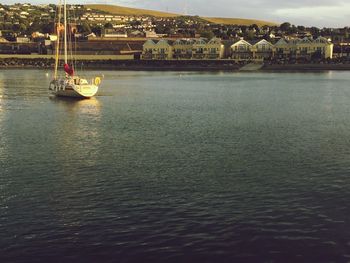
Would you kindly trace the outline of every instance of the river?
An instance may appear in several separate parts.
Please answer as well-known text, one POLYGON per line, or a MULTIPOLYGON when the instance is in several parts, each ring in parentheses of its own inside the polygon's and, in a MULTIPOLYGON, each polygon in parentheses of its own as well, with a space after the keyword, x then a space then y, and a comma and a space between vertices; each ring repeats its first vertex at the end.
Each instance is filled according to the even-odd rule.
POLYGON ((86 71, 86 76, 105 75, 98 96, 90 100, 70 100, 51 97, 47 91, 51 73, 44 70, 0 70, 0 262, 348 262, 350 256, 350 72, 278 73, 234 73, 178 72, 86 71))

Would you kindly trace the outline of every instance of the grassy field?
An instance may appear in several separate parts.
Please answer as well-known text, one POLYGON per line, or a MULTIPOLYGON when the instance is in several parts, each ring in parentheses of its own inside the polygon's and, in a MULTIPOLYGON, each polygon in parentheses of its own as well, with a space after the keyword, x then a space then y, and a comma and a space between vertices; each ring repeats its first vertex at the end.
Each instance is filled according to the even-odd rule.
POLYGON ((117 15, 146 15, 158 17, 175 17, 180 15, 176 14, 175 14, 157 11, 148 10, 124 7, 113 5, 89 4, 91 5, 84 5, 88 8, 89 8, 106 12, 117 15))
MULTIPOLYGON (((86 5, 86 7, 97 10, 117 15, 148 15, 158 17, 173 17, 180 16, 180 14, 169 13, 165 12, 156 11, 141 9, 131 8, 112 5, 90 4, 91 5, 86 5)), ((221 24, 244 25, 248 25, 257 24, 258 26, 269 25, 279 25, 276 23, 266 21, 250 19, 232 18, 224 18, 204 17, 200 17, 203 19, 212 23, 221 24)))
POLYGON ((219 18, 205 17, 201 17, 204 19, 212 23, 218 24, 235 25, 245 25, 249 26, 250 25, 255 24, 259 26, 263 26, 266 25, 271 26, 280 25, 277 23, 259 20, 250 19, 232 18, 219 18))

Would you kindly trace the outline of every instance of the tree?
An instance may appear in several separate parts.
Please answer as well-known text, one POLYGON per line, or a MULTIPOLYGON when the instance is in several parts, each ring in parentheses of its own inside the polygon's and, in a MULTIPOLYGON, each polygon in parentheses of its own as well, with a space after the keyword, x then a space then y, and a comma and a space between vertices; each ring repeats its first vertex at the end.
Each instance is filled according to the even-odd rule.
POLYGON ((261 30, 260 29, 258 25, 257 24, 253 24, 248 28, 251 29, 255 29, 257 31, 261 30))
POLYGON ((312 27, 311 26, 310 31, 313 36, 319 36, 320 34, 320 29, 316 27, 312 27))
POLYGON ((30 34, 34 32, 39 31, 40 33, 41 29, 41 22, 39 17, 36 17, 33 22, 29 27, 28 30, 28 34, 30 34))
POLYGON ((132 20, 131 24, 130 22, 131 26, 136 27, 140 26, 142 24, 141 21, 134 20, 133 22, 132 20))
POLYGON ((245 32, 244 37, 245 39, 250 40, 254 40, 255 38, 255 32, 253 30, 249 30, 245 32))
POLYGON ((109 22, 105 24, 104 27, 105 29, 109 29, 113 28, 113 24, 112 24, 109 22))
POLYGON ((41 33, 45 33, 43 34, 47 33, 50 34, 54 32, 54 27, 55 27, 53 22, 48 22, 50 23, 44 23, 41 27, 41 33))
POLYGON ((243 25, 241 26, 240 27, 241 31, 244 33, 247 29, 248 27, 244 25, 243 25))
POLYGON ((214 33, 211 31, 209 30, 204 31, 200 32, 200 36, 204 38, 211 39, 214 37, 214 33))
POLYGON ((296 25, 292 25, 289 29, 288 32, 289 34, 293 34, 298 32, 297 27, 294 26, 296 25))
POLYGON ((86 35, 91 33, 92 32, 91 29, 90 25, 87 23, 85 22, 81 24, 78 28, 78 32, 85 34, 86 34, 86 35))
POLYGON ((297 29, 301 31, 305 31, 305 27, 303 26, 299 26, 301 25, 297 26, 297 29))
POLYGON ((280 27, 281 30, 286 32, 287 31, 290 29, 291 25, 289 22, 285 22, 281 24, 280 27))
POLYGON ((13 31, 16 32, 20 32, 20 25, 18 24, 14 24, 12 28, 13 31))
POLYGON ((92 32, 98 36, 101 36, 102 32, 102 26, 98 25, 94 25, 91 29, 92 32))

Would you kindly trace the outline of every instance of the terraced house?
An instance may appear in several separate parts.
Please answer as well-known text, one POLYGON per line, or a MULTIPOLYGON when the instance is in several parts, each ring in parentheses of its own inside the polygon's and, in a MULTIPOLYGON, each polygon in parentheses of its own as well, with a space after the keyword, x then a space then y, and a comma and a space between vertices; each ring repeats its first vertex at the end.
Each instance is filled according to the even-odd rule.
POLYGON ((214 38, 209 41, 203 38, 197 39, 179 39, 174 42, 173 41, 165 40, 155 41, 157 40, 147 40, 143 46, 142 59, 222 59, 224 56, 224 46, 219 38, 214 38))
POLYGON ((275 52, 275 48, 273 44, 269 42, 264 39, 256 41, 248 42, 242 39, 231 45, 231 58, 238 61, 251 60, 261 60, 271 58, 274 56, 275 52))
POLYGON ((256 42, 252 47, 252 55, 254 59, 268 59, 274 57, 275 52, 275 48, 273 44, 264 39, 261 40, 256 42))
POLYGON ((193 39, 179 39, 175 41, 173 45, 174 53, 174 59, 191 59, 192 57, 192 47, 195 42, 195 40, 193 39))
POLYGON ((192 59, 204 59, 206 55, 207 51, 207 46, 206 48, 207 42, 204 38, 200 38, 200 39, 195 40, 194 44, 192 46, 192 59))
POLYGON ((244 40, 240 40, 231 45, 231 58, 237 61, 261 60, 274 58, 289 59, 310 59, 314 57, 323 59, 328 58, 332 58, 333 54, 333 45, 330 41, 323 37, 319 37, 315 39, 305 37, 302 39, 289 39, 283 38, 281 39, 273 45, 273 44, 263 39, 255 42, 249 42, 244 40))
POLYGON ((173 49, 172 42, 164 39, 160 40, 147 40, 143 46, 143 50, 141 58, 147 60, 166 60, 173 59, 173 49))
POLYGON ((249 60, 253 59, 252 48, 252 44, 251 44, 243 39, 236 42, 230 47, 231 49, 231 58, 235 60, 249 60))
POLYGON ((215 38, 209 40, 203 38, 193 39, 179 39, 174 42, 170 40, 149 40, 144 43, 143 48, 142 59, 163 59, 167 60, 174 59, 221 59, 225 58, 237 61, 262 61, 268 59, 310 59, 314 58, 325 59, 333 57, 333 44, 327 39, 323 37, 319 37, 315 39, 305 37, 302 39, 290 39, 282 38, 274 44, 264 39, 256 41, 248 41, 241 39, 227 47, 227 52, 225 52, 225 47, 220 38, 215 38))
POLYGON ((323 58, 325 59, 333 57, 333 44, 327 39, 323 37, 319 37, 315 39, 304 37, 306 38, 300 39, 281 39, 275 44, 276 50, 276 58, 288 58, 297 59, 299 58, 310 59, 314 57, 319 58, 323 58))
POLYGON ((199 38, 201 39, 196 40, 193 45, 192 48, 192 59, 222 59, 224 56, 224 46, 222 43, 221 39, 217 38, 214 38, 208 41, 203 38, 199 38))

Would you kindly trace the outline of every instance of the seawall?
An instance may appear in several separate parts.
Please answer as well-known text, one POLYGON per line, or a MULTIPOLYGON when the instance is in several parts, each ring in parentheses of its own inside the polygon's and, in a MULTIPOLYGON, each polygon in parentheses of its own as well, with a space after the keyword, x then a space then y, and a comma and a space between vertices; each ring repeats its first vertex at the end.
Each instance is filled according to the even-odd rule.
MULTIPOLYGON (((140 60, 128 59, 128 57, 123 57, 123 59, 108 58, 99 56, 87 56, 82 59, 77 60, 75 64, 75 68, 110 70, 126 70, 159 71, 238 71, 246 64, 240 64, 230 60, 140 60)), ((38 57, 38 55, 28 55, 25 57, 0 57, 0 69, 13 68, 54 68, 54 59, 51 57, 38 57)), ((350 70, 350 64, 265 64, 261 68, 257 66, 257 69, 251 71, 316 71, 339 70, 350 70)))
MULTIPOLYGON (((88 69, 118 70, 151 70, 185 71, 234 71, 239 69, 240 65, 228 60, 155 60, 92 60, 87 59, 85 60, 78 60, 75 65, 78 68, 82 67, 88 69)), ((0 59, 0 68, 54 68, 54 59, 33 58, 32 59, 14 58, 0 59)))
POLYGON ((350 64, 265 64, 262 68, 263 71, 318 71, 337 70, 350 70, 350 64))

